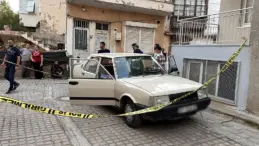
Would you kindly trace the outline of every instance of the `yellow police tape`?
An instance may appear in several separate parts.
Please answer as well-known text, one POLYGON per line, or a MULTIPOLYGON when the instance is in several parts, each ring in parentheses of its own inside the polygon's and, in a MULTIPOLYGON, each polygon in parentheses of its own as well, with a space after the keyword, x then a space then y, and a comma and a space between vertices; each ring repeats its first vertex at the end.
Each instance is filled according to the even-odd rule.
POLYGON ((10 104, 18 106, 22 108, 23 108, 39 112, 49 114, 76 118, 89 119, 102 117, 113 116, 129 116, 147 113, 154 112, 160 110, 165 107, 175 103, 182 99, 203 88, 208 86, 212 81, 214 81, 219 74, 226 71, 236 58, 239 54, 245 45, 247 41, 247 39, 245 39, 238 50, 232 55, 226 63, 216 75, 206 82, 201 87, 194 91, 192 91, 188 93, 177 98, 171 102, 167 104, 163 104, 151 107, 145 109, 127 113, 122 114, 118 115, 105 115, 89 114, 77 113, 69 112, 65 112, 60 110, 56 110, 49 108, 44 107, 31 104, 27 103, 21 101, 6 97, 0 96, 0 101, 10 104))

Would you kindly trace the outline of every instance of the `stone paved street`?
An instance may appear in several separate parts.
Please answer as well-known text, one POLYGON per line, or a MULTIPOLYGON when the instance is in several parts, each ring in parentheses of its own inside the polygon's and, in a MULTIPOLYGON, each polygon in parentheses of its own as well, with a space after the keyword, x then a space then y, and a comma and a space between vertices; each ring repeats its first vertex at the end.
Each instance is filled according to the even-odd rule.
MULTIPOLYGON (((102 118, 93 120, 70 118, 50 115, 39 113, 4 103, 0 103, 0 146, 33 145, 33 146, 48 145, 60 145, 65 146, 76 145, 89 146, 87 145, 120 146, 126 145, 129 146, 137 145, 152 146, 167 146, 171 145, 182 146, 242 146, 244 145, 255 146, 259 145, 259 131, 255 129, 236 122, 232 118, 207 110, 192 117, 184 120, 171 122, 147 123, 142 128, 136 129, 131 129, 124 124, 123 119, 118 117, 114 118, 102 118)), ((66 101, 62 101, 61 97, 68 96, 67 84, 67 80, 49 80, 17 80, 22 84, 15 92, 9 95, 9 97, 35 104, 62 110, 74 112, 104 114, 117 114, 117 111, 108 107, 71 105, 66 101)), ((8 86, 8 82, 0 79, 0 95, 6 96, 4 93, 8 86)))

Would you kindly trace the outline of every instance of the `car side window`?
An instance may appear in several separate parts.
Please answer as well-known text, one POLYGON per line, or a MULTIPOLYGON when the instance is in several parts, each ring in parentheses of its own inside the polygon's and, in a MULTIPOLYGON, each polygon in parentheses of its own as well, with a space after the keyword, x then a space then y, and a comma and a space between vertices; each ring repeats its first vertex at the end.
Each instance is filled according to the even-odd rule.
POLYGON ((89 60, 86 64, 83 69, 88 72, 95 74, 96 74, 96 71, 98 66, 98 62, 95 60, 89 60))
POLYGON ((113 63, 111 58, 104 58, 104 56, 101 60, 101 66, 99 67, 98 74, 98 78, 101 79, 110 79, 114 78, 114 72, 113 63))
POLYGON ((97 74, 98 75, 97 78, 100 79, 113 79, 113 77, 105 70, 103 66, 100 66, 97 74))

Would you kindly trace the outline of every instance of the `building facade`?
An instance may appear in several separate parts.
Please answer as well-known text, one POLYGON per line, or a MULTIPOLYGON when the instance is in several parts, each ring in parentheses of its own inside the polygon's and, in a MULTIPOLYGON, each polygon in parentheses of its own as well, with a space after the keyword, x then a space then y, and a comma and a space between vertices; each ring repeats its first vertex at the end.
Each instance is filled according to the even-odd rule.
POLYGON ((58 0, 60 1, 52 0, 54 1, 46 0, 20 0, 19 5, 19 16, 23 25, 29 29, 32 33, 33 37, 36 38, 43 43, 47 45, 55 45, 55 46, 59 43, 64 43, 65 39, 66 27, 66 0, 58 0))
POLYGON ((85 57, 91 53, 95 53, 99 50, 100 42, 105 42, 108 49, 112 52, 133 52, 131 45, 136 42, 145 53, 153 52, 153 48, 154 44, 159 43, 166 51, 169 47, 169 38, 164 33, 164 29, 167 15, 171 14, 173 10, 173 6, 170 0, 166 0, 162 1, 158 0, 128 0, 128 2, 112 0, 87 1, 77 0, 72 0, 67 3, 67 24, 66 47, 69 54, 74 56, 85 57))
MULTIPOLYGON (((242 38, 245 37, 249 40, 251 39, 250 35, 251 31, 251 18, 254 13, 253 0, 231 0, 225 1, 221 0, 220 7, 220 12, 213 14, 180 20, 180 23, 182 30, 178 32, 179 41, 172 46, 172 52, 174 55, 182 76, 198 82, 203 83, 215 75, 223 66, 229 58, 239 47, 243 40, 242 38), (202 32, 185 26, 192 26, 204 31, 203 33, 199 33, 202 32), (199 41, 192 41, 194 40, 201 40, 199 41), (182 33, 187 32, 189 33, 182 33), (183 39, 188 38, 190 39, 183 39)), ((233 64, 228 70, 217 76, 216 80, 209 85, 208 90, 210 96, 215 101, 225 103, 231 105, 239 110, 249 110, 255 112, 259 111, 249 109, 256 109, 254 104, 252 107, 249 89, 251 69, 252 68, 251 61, 251 49, 252 47, 250 41, 248 42, 233 64)))

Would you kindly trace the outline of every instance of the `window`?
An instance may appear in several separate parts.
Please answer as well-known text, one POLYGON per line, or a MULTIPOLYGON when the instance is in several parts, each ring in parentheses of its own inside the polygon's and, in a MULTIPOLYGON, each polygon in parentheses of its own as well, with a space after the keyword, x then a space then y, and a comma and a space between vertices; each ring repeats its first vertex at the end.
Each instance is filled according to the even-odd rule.
POLYGON ((206 9, 205 0, 197 0, 196 9, 196 16, 201 16, 206 15, 206 9))
POLYGON ((96 69, 97 71, 98 64, 96 60, 88 60, 88 61, 84 67, 83 69, 88 72, 91 73, 96 74, 96 69))
POLYGON ((253 7, 253 4, 254 0, 242 0, 242 9, 245 9, 243 10, 242 11, 242 20, 243 24, 242 25, 250 24, 251 20, 251 17, 252 11, 251 7, 253 7))
MULTIPOLYGON (((237 78, 238 64, 239 63, 234 62, 227 70, 219 75, 216 80, 213 81, 208 87, 208 91, 209 95, 216 98, 221 99, 229 103, 235 103, 237 78)), ((189 79, 198 82, 203 83, 205 82, 216 75, 219 70, 224 66, 225 62, 221 61, 201 60, 184 59, 184 64, 185 62, 184 76, 189 79)))
POLYGON ((202 16, 207 14, 207 9, 206 0, 175 0, 175 9, 174 13, 177 17, 178 15, 181 16, 187 16, 191 17, 196 16, 202 16))
POLYGON ((74 28, 88 28, 89 24, 88 21, 82 20, 74 20, 74 28))
POLYGON ((114 72, 113 63, 111 58, 102 58, 101 61, 97 74, 97 78, 100 79, 111 79, 115 78, 114 72))
POLYGON ((103 66, 100 66, 98 72, 98 79, 113 79, 113 77, 105 70, 103 66))
POLYGON ((137 56, 135 57, 121 57, 115 58, 115 66, 118 76, 118 78, 128 78, 138 76, 153 75, 162 74, 163 72, 163 70, 151 56, 137 56))
POLYGON ((28 1, 27 6, 27 12, 32 13, 36 12, 35 11, 35 1, 28 1))
POLYGON ((114 77, 115 76, 114 72, 113 63, 111 58, 102 58, 101 63, 102 66, 114 77))
POLYGON ((188 16, 195 16, 195 1, 193 0, 186 0, 185 11, 185 15, 188 16))
POLYGON ((202 83, 202 76, 203 64, 202 62, 190 61, 188 64, 188 70, 192 71, 192 73, 188 72, 188 73, 187 77, 191 80, 201 83, 202 83))
POLYGON ((75 30, 74 34, 75 36, 74 42, 75 40, 75 49, 82 50, 87 50, 88 46, 88 31, 86 30, 75 29, 74 32, 75 30))
POLYGON ((74 20, 74 46, 76 50, 82 50, 86 51, 88 48, 88 39, 89 41, 88 35, 89 37, 88 30, 88 22, 83 20, 74 20))
POLYGON ((133 51, 132 48, 132 44, 135 43, 137 43, 142 51, 145 53, 148 53, 153 52, 154 42, 155 29, 151 28, 145 28, 129 26, 126 26, 126 35, 125 52, 130 53, 134 52, 133 51))
POLYGON ((108 32, 109 25, 107 24, 100 23, 96 23, 96 30, 107 30, 108 32))

